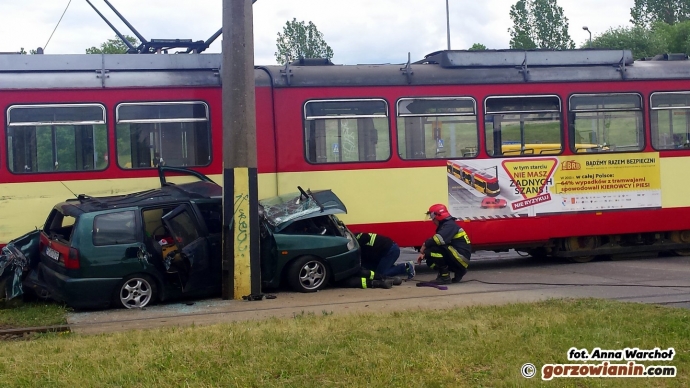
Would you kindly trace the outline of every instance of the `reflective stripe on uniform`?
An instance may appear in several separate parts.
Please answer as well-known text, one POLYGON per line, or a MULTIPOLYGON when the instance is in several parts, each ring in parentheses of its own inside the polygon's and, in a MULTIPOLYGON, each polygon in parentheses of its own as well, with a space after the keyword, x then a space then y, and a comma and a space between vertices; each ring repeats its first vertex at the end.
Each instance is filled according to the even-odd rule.
POLYGON ((440 258, 444 257, 442 253, 432 252, 430 254, 431 257, 440 258))
POLYGON ((468 264, 466 260, 454 247, 450 246, 448 246, 448 250, 452 255, 464 268, 468 268, 468 264))
POLYGON ((433 237, 433 239, 436 243, 438 245, 445 245, 445 241, 444 240, 440 234, 435 234, 433 237))
MULTIPOLYGON (((370 236, 370 240, 365 245, 373 247, 377 234, 373 233, 368 233, 370 236)), ((359 233, 356 235, 356 239, 358 239, 364 234, 360 233, 359 233)))
POLYGON ((467 244, 470 244, 470 241, 468 236, 465 231, 461 229, 459 232, 454 235, 452 239, 464 238, 467 244))
POLYGON ((375 275, 374 271, 369 271, 370 274, 369 277, 370 280, 373 280, 375 275))
POLYGON ((365 278, 360 279, 362 280, 362 288, 365 289, 367 288, 367 279, 365 278))

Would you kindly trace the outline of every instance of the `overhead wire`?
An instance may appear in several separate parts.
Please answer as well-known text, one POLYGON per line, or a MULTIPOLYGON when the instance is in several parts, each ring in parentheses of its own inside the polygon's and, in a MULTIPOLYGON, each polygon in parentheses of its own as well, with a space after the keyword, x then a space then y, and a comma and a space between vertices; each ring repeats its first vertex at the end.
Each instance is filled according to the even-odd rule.
POLYGON ((72 0, 69 0, 67 5, 60 18, 57 23, 48 40, 46 43, 43 48, 44 50, 45 51, 49 43, 62 20, 68 9, 70 5, 72 0))

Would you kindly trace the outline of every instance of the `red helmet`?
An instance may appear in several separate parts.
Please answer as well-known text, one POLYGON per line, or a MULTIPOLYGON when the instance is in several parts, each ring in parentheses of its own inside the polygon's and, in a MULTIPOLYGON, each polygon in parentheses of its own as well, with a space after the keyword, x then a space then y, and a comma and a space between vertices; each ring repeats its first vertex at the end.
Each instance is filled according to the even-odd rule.
POLYGON ((427 213, 428 216, 432 219, 439 221, 443 220, 451 216, 447 209, 445 205, 441 204, 433 204, 429 209, 427 213))

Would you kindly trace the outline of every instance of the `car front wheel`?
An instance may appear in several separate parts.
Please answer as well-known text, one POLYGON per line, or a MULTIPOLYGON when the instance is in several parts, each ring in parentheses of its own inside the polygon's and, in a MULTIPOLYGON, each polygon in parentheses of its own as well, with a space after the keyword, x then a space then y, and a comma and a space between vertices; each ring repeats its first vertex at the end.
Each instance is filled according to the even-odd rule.
POLYGON ((323 288, 327 285, 329 272, 327 267, 323 261, 314 257, 307 256, 298 259, 291 265, 288 271, 288 282, 293 290, 304 293, 315 292, 323 288))
POLYGON ((114 299, 115 304, 129 309, 136 308, 142 308, 154 301, 157 295, 156 283, 149 276, 143 275, 133 275, 126 278, 121 282, 114 299))

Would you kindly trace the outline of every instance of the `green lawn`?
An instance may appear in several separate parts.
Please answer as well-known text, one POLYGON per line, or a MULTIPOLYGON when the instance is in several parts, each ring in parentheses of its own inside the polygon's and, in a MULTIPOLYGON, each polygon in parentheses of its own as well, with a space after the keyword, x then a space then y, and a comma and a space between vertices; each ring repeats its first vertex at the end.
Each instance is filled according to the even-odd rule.
POLYGON ((0 309, 0 329, 18 328, 48 326, 66 324, 66 316, 68 309, 62 305, 51 302, 42 302, 22 303, 18 301, 11 301, 0 309))
POLYGON ((649 305, 596 300, 554 300, 541 303, 475 307, 435 311, 419 310, 386 314, 354 315, 334 315, 327 311, 317 314, 302 314, 291 318, 201 327, 175 328, 91 336, 49 334, 32 341, 6 342, 0 364, 0 382, 9 387, 369 387, 443 387, 548 386, 552 387, 647 386, 687 386, 690 382, 690 311, 649 305), (669 364, 677 367, 679 377, 658 379, 642 378, 560 378, 544 382, 537 376, 529 380, 521 376, 520 367, 529 361, 539 368, 546 363, 568 363, 566 353, 573 347, 591 349, 675 347, 677 355, 669 364))

